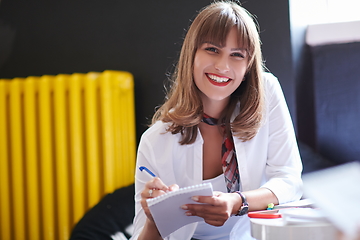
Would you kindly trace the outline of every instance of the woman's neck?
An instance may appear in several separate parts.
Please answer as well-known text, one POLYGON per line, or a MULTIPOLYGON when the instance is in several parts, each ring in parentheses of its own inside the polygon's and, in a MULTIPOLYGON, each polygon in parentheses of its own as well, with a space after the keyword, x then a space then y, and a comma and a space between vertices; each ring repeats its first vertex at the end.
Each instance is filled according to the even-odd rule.
POLYGON ((203 99, 202 104, 203 102, 203 112, 209 116, 217 119, 220 117, 224 110, 227 106, 229 101, 229 99, 220 100, 220 101, 213 100, 207 99, 203 99))

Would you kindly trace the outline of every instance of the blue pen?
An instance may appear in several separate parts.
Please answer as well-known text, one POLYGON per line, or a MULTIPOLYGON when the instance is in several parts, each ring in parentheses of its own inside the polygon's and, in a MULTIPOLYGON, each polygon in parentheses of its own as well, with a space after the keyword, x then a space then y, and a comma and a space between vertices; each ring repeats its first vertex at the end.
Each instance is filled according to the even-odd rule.
POLYGON ((139 167, 140 172, 141 171, 145 170, 147 173, 153 177, 155 177, 157 176, 146 167, 144 166, 140 166, 142 167, 139 167))

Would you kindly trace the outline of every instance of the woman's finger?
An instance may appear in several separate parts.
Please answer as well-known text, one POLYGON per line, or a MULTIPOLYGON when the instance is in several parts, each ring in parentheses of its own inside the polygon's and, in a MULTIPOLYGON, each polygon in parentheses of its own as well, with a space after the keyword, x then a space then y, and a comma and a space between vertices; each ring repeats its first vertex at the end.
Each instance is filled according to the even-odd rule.
POLYGON ((142 191, 141 196, 141 197, 146 199, 153 198, 160 196, 166 193, 165 191, 153 188, 153 189, 146 188, 142 191))
POLYGON ((176 184, 171 185, 169 187, 169 191, 174 191, 179 190, 179 186, 176 184))
POLYGON ((145 188, 152 189, 160 190, 165 191, 163 192, 169 191, 169 187, 163 183, 161 179, 157 177, 155 177, 149 181, 145 184, 145 188))

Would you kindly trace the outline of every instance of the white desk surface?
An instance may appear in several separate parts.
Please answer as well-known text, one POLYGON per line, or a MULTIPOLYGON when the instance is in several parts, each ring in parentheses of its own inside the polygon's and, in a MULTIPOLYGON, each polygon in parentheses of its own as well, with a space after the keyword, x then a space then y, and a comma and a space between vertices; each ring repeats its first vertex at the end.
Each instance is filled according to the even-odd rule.
POLYGON ((335 240, 337 236, 337 232, 335 227, 331 223, 327 222, 316 222, 297 224, 287 224, 282 218, 272 219, 266 219, 250 218, 251 226, 251 236, 259 240, 319 240, 335 240))

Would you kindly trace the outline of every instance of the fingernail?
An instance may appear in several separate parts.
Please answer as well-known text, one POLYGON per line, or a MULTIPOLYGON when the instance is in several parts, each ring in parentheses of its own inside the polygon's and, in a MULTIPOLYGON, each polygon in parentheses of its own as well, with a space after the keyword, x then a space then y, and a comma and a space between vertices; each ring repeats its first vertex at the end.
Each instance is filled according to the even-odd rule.
POLYGON ((182 205, 181 208, 185 210, 189 209, 188 208, 186 205, 182 205))
POLYGON ((192 213, 190 212, 186 212, 185 215, 190 216, 192 216, 192 213))
POLYGON ((199 199, 197 196, 195 196, 191 197, 192 200, 197 202, 199 199))

